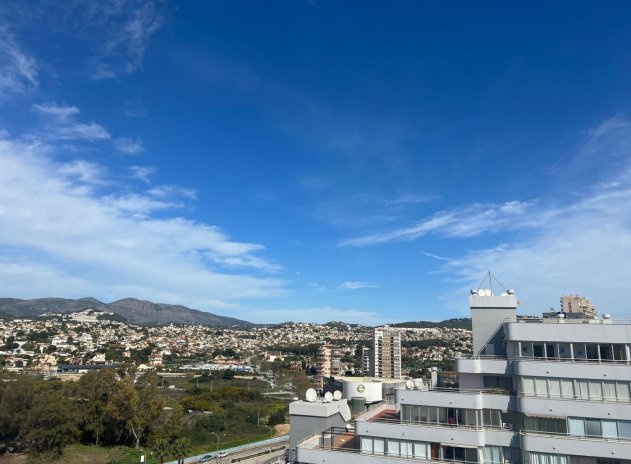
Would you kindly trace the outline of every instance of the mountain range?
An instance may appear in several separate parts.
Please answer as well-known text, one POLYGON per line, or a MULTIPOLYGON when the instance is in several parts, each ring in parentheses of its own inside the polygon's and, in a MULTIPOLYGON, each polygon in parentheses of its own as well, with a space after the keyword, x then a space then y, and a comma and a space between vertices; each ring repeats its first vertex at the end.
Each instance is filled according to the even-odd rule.
POLYGON ((9 298, 0 298, 0 317, 31 318, 47 313, 68 313, 80 311, 89 308, 113 313, 125 319, 128 323, 140 325, 157 325, 173 323, 180 324, 197 324, 222 327, 235 326, 252 326, 253 324, 249 322, 193 309, 184 306, 158 303, 130 298, 123 299, 110 303, 105 303, 93 298, 70 299, 58 298, 43 298, 26 300, 9 298))

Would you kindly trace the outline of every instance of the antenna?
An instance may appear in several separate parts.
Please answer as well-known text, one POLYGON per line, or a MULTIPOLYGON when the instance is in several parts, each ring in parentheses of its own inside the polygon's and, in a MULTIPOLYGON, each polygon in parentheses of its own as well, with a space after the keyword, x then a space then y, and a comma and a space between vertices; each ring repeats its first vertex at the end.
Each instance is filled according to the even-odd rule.
POLYGON ((307 390, 305 396, 306 401, 311 402, 312 402, 316 401, 317 397, 317 393, 315 389, 311 388, 307 390))
MULTIPOLYGON (((478 290, 482 289, 482 285, 488 282, 489 288, 492 294, 486 296, 491 296, 493 293, 493 282, 495 282, 499 287, 503 288, 506 293, 510 294, 514 294, 514 290, 510 289, 502 284, 493 273, 489 270, 484 277, 478 286, 478 290)), ((485 295, 480 295, 483 296, 485 295)))
POLYGON ((341 400, 342 396, 342 392, 338 390, 336 390, 333 394, 333 398, 336 402, 337 401, 341 400))

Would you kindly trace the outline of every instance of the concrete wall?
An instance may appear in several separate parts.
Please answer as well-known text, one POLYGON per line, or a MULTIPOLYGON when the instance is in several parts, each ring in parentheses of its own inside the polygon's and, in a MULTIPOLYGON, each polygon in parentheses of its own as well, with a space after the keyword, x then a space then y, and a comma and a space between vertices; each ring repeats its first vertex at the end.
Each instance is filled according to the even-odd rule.
POLYGON ((482 296, 475 294, 470 296, 470 304, 472 319, 473 341, 473 353, 476 355, 506 355, 503 343, 503 331, 499 329, 506 320, 515 320, 516 316, 517 300, 516 295, 488 296, 482 296))

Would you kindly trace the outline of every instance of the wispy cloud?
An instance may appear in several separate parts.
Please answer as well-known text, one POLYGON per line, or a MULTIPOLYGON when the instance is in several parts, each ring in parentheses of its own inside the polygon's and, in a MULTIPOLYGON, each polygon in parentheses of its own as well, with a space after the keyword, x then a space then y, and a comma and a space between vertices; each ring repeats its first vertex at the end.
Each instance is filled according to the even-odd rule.
POLYGON ((100 14, 104 16, 103 22, 107 30, 107 38, 104 48, 98 51, 95 58, 93 79, 108 79, 116 77, 122 74, 130 74, 142 67, 142 61, 152 35, 156 33, 164 24, 164 10, 162 2, 152 1, 139 2, 134 0, 128 0, 106 5, 93 4, 91 13, 95 16, 100 14))
POLYGON ((339 246, 365 246, 396 241, 411 241, 431 233, 439 234, 448 237, 470 237, 486 233, 493 233, 508 229, 533 226, 557 213, 553 210, 546 211, 546 217, 536 217, 530 214, 536 202, 532 201, 510 201, 498 204, 472 204, 465 208, 441 211, 410 226, 366 235, 341 241, 339 246))
POLYGON ((34 104, 33 109, 46 118, 44 126, 44 130, 40 137, 44 137, 49 140, 76 140, 95 141, 109 139, 110 135, 106 129, 100 125, 94 122, 84 123, 77 120, 80 111, 77 107, 60 105, 54 103, 34 104))
POLYGON ((345 290, 356 290, 368 288, 378 288, 378 285, 370 282, 358 281, 346 281, 339 285, 339 288, 345 290))
POLYGON ((122 137, 114 140, 114 145, 117 151, 124 154, 129 155, 135 155, 141 153, 145 151, 141 138, 132 138, 122 137))
POLYGON ((631 121, 616 118, 600 125, 588 133, 585 142, 576 151, 577 159, 569 159, 568 164, 587 162, 586 153, 608 167, 608 177, 598 177, 593 185, 583 185, 581 195, 560 206, 552 207, 539 204, 528 209, 528 216, 539 219, 518 222, 521 226, 529 225, 529 234, 505 239, 494 246, 472 249, 463 255, 447 261, 442 268, 448 275, 447 282, 458 285, 454 292, 444 295, 453 308, 461 305, 461 297, 455 295, 478 283, 482 275, 490 269, 506 284, 517 288, 524 312, 537 313, 555 307, 561 293, 581 293, 590 297, 601 311, 616 314, 631 314, 631 309, 620 305, 625 300, 621 296, 631 279, 631 209, 631 121), (626 166, 622 167, 618 161, 626 158, 626 166))
POLYGON ((181 197, 193 200, 197 199, 197 195, 195 190, 175 185, 159 185, 147 190, 147 194, 156 197, 160 198, 173 197, 181 197))
POLYGON ((155 168, 149 166, 145 166, 135 165, 127 168, 127 169, 132 177, 140 180, 148 184, 150 183, 150 176, 155 173, 155 168))
POLYGON ((36 60, 23 51, 16 41, 14 36, 9 32, 7 25, 2 23, 0 19, 0 101, 5 100, 10 97, 15 96, 23 96, 29 93, 38 87, 38 72, 36 60))
MULTIPOLYGON (((260 256, 265 248, 259 244, 234 241, 218 227, 172 215, 167 209, 179 201, 168 197, 165 189, 162 198, 140 193, 115 194, 111 188, 106 196, 82 185, 108 176, 98 165, 80 160, 60 164, 50 157, 51 148, 41 143, 29 143, 0 139, 0 291, 5 295, 28 297, 51 295, 70 296, 92 295, 108 300, 132 295, 157 301, 187 304, 201 309, 224 308, 243 299, 266 297, 283 292, 284 284, 281 280, 258 275, 262 272, 278 269, 277 265, 260 256)), ((123 192, 132 186, 120 185, 123 192)))

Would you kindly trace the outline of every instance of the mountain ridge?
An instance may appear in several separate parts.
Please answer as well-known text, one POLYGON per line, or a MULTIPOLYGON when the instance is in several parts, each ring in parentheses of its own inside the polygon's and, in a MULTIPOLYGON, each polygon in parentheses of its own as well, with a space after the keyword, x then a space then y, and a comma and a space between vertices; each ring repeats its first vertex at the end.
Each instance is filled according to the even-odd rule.
POLYGON ((37 317, 47 313, 70 313, 80 311, 87 308, 91 308, 116 314, 124 318, 129 323, 140 325, 160 325, 172 323, 181 324, 197 324, 222 327, 235 326, 254 326, 251 322, 189 308, 185 306, 159 303, 133 298, 125 298, 109 303, 105 303, 91 297, 76 299, 69 299, 54 297, 32 299, 0 298, 0 316, 5 315, 12 317, 37 317))

